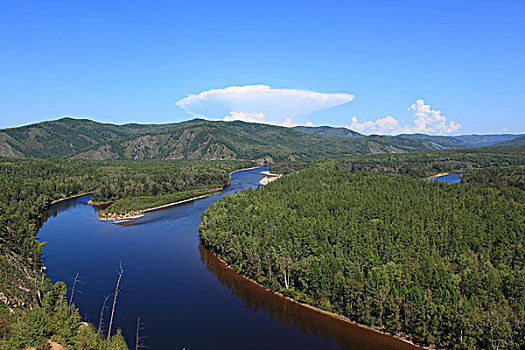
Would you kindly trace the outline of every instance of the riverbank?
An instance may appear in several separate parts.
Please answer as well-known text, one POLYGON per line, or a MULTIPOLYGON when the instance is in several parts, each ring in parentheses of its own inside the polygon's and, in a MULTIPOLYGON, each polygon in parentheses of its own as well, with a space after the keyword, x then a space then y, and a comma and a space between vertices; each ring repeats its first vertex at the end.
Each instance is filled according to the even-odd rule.
MULTIPOLYGON (((130 210, 126 212, 120 213, 107 213, 104 211, 99 212, 99 219, 103 221, 131 221, 142 217, 148 212, 159 210, 190 202, 208 197, 213 195, 217 193, 223 189, 230 184, 231 180, 231 175, 237 172, 248 170, 256 169, 261 167, 251 167, 249 168, 244 168, 233 171, 229 173, 229 181, 221 188, 212 188, 208 190, 207 189, 208 193, 202 194, 181 200, 165 203, 167 204, 158 205, 137 210, 130 210)), ((99 202, 94 202, 90 201, 89 204, 95 205, 99 205, 110 204, 115 203, 115 201, 99 202)))
MULTIPOLYGON (((439 178, 439 177, 448 175, 456 173, 464 173, 468 170, 461 169, 460 170, 456 170, 448 172, 441 173, 430 176, 424 179, 426 181, 428 181, 432 179, 439 178)), ((486 167, 484 168, 477 168, 478 170, 481 169, 485 169, 486 167)))
POLYGON ((251 170, 260 168, 263 166, 253 166, 255 167, 244 168, 233 171, 229 173, 229 177, 230 176, 235 173, 243 171, 251 170))
POLYGON ((91 194, 94 192, 85 192, 83 193, 82 193, 66 197, 51 201, 49 204, 50 205, 51 205, 64 201, 68 200, 82 196, 89 194, 91 194))
POLYGON ((205 249, 223 265, 223 267, 234 273, 240 278, 263 290, 276 296, 277 297, 314 312, 316 312, 336 320, 347 324, 351 326, 360 328, 379 335, 391 337, 399 341, 419 349, 427 349, 425 350, 435 349, 434 346, 423 347, 415 343, 409 338, 404 336, 396 335, 374 327, 361 324, 352 321, 346 317, 329 311, 324 310, 316 306, 300 301, 294 299, 277 292, 275 292, 265 287, 256 281, 241 274, 236 271, 230 266, 220 257, 207 248, 203 247, 205 249))
POLYGON ((426 181, 443 176, 448 175, 451 173, 449 172, 444 172, 446 173, 441 173, 430 176, 424 179, 426 181))
POLYGON ((267 175, 259 181, 259 184, 262 185, 267 185, 267 184, 276 180, 282 177, 284 175, 280 174, 273 174, 268 171, 263 171, 262 174, 267 175))
POLYGON ((105 214, 103 212, 99 212, 99 219, 102 221, 111 221, 130 220, 134 220, 140 218, 144 216, 144 213, 132 211, 127 213, 121 214, 117 214, 113 213, 105 214))
MULTIPOLYGON (((232 174, 243 171, 261 168, 260 166, 253 166, 255 167, 244 168, 233 171, 229 173, 229 179, 230 181, 221 188, 216 188, 208 189, 209 193, 207 193, 185 199, 167 203, 165 204, 149 207, 137 210, 131 210, 124 212, 113 213, 102 211, 99 212, 99 219, 103 221, 129 221, 141 218, 148 212, 159 210, 190 202, 208 197, 213 195, 220 191, 230 184, 232 174)), ((117 201, 92 202, 91 200, 87 203, 95 206, 100 205, 111 205, 117 201)))
POLYGON ((100 212, 99 217, 100 220, 105 221, 133 220, 143 217, 145 213, 157 210, 159 210, 186 203, 205 198, 209 197, 217 193, 220 189, 215 188, 210 190, 212 192, 205 194, 174 202, 169 203, 162 205, 144 209, 140 210, 132 210, 128 212, 124 213, 108 213, 100 212))
POLYGON ((109 205, 115 202, 116 201, 101 201, 95 202, 91 200, 89 200, 88 203, 89 204, 94 206, 109 205))

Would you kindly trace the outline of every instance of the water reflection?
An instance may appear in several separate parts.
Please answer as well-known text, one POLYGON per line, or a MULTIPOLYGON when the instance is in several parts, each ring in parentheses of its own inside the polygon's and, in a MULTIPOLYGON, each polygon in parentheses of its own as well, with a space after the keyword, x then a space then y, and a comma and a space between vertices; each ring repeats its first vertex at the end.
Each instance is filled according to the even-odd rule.
POLYGON ((387 335, 380 334, 364 328, 356 326, 306 307, 300 305, 278 296, 243 278, 225 265, 209 250, 200 244, 198 248, 202 262, 208 271, 212 272, 217 278, 220 283, 228 288, 232 294, 242 299, 247 309, 253 312, 263 312, 269 314, 272 319, 284 327, 297 326, 304 334, 321 335, 326 342, 333 338, 344 349, 397 349, 401 350, 416 349, 418 348, 387 335))

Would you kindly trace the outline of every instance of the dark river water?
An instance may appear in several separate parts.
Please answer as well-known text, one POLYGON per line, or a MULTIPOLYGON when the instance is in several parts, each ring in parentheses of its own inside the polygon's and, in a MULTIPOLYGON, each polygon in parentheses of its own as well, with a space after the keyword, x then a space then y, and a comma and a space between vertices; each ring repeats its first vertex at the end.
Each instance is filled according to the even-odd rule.
POLYGON ((71 287, 73 278, 78 271, 82 283, 77 284, 74 300, 84 318, 98 326, 100 310, 105 296, 113 292, 117 276, 116 271, 121 261, 124 270, 113 328, 121 328, 129 344, 134 344, 136 322, 139 315, 144 324, 141 335, 146 336, 145 342, 149 349, 270 349, 414 349, 414 347, 388 336, 375 333, 332 318, 285 300, 245 280, 228 269, 200 244, 198 229, 200 216, 206 207, 220 198, 249 187, 256 187, 266 167, 232 174, 231 184, 217 195, 171 208, 148 213, 132 225, 118 225, 98 220, 97 210, 88 204, 89 195, 54 204, 49 211, 49 217, 39 232, 38 239, 48 244, 44 247, 43 260, 52 281, 64 281, 71 287))

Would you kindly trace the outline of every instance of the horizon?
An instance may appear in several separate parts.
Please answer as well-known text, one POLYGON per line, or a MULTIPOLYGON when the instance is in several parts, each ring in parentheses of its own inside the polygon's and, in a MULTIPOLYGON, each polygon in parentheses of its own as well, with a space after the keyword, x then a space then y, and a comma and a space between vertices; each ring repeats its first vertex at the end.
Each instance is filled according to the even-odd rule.
POLYGON ((55 2, 1 4, 6 19, 0 25, 4 45, 0 57, 1 87, 0 129, 11 128, 67 117, 116 124, 162 124, 183 122, 198 117, 208 120, 236 120, 286 126, 321 126, 344 127, 362 134, 394 135, 419 133, 428 135, 521 134, 525 133, 525 100, 521 97, 525 78, 525 23, 525 3, 508 0, 425 3, 414 1, 387 3, 376 1, 361 3, 306 1, 272 1, 249 3, 229 1, 219 4, 210 1, 144 4, 114 1, 82 3, 55 2))

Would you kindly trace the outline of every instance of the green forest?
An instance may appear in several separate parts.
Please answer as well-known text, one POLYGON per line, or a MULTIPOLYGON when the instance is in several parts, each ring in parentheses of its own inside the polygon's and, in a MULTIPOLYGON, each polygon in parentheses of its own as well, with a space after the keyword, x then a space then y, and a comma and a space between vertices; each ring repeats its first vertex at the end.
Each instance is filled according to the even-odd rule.
POLYGON ((111 161, 51 160, 0 158, 0 278, 0 349, 21 349, 26 347, 45 348, 49 339, 68 347, 79 349, 126 349, 121 333, 116 332, 107 344, 91 325, 83 324, 75 304, 67 302, 65 284, 58 282, 54 284, 46 277, 41 258, 43 245, 36 240, 36 234, 42 223, 44 213, 52 201, 87 192, 93 192, 93 201, 111 201, 124 210, 143 201, 144 197, 162 204, 175 198, 188 198, 197 193, 209 191, 228 184, 230 171, 252 165, 252 162, 228 161, 111 161))
POLYGON ((356 137, 325 137, 285 127, 236 121, 231 122, 211 121, 198 119, 172 124, 126 124, 122 125, 104 124, 85 119, 62 118, 62 119, 8 129, 0 129, 0 156, 47 158, 69 158, 99 160, 126 159, 131 160, 160 159, 217 160, 257 160, 261 162, 286 161, 309 161, 321 158, 341 157, 360 154, 381 153, 400 153, 418 151, 428 151, 451 147, 448 143, 430 146, 419 140, 376 135, 366 136, 355 134, 356 137))
MULTIPOLYGON (((409 338, 420 344, 452 348, 519 348, 524 346, 525 303, 524 238, 525 226, 524 147, 508 147, 453 150, 425 153, 365 155, 306 163, 295 162, 272 164, 271 171, 289 174, 258 190, 247 190, 221 200, 204 213, 200 227, 203 242, 237 271, 268 288, 298 300, 347 317, 352 321, 409 338), (448 171, 463 171, 462 183, 453 185, 424 181, 427 176, 448 171)), ((60 281, 54 284, 46 277, 41 258, 43 245, 35 239, 46 210, 53 201, 82 193, 92 193, 92 201, 109 203, 108 212, 140 210, 208 193, 228 184, 230 171, 254 165, 251 161, 127 160, 100 161, 0 158, 0 349, 45 348, 50 340, 75 349, 128 349, 117 327, 109 340, 90 324, 83 323, 74 302, 66 300, 66 285, 60 281)))
POLYGON ((497 147, 488 149, 450 151, 414 154, 363 156, 341 160, 321 161, 302 168, 287 165, 280 167, 290 174, 262 188, 244 191, 220 200, 203 214, 200 230, 203 243, 238 272, 268 288, 297 300, 344 316, 352 321, 412 339, 416 343, 454 349, 519 349, 524 347, 525 331, 525 147, 497 147), (465 171, 464 183, 452 184, 424 181, 426 176, 450 170, 465 171))

